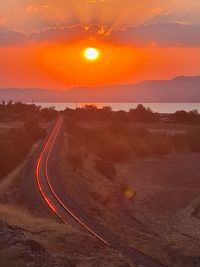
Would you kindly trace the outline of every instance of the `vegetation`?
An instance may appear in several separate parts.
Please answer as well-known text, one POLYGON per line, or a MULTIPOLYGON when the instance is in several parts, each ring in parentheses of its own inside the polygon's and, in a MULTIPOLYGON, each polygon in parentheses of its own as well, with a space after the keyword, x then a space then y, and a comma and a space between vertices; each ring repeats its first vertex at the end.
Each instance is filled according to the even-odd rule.
POLYGON ((192 124, 200 124, 200 116, 197 110, 189 111, 190 112, 182 111, 178 111, 172 114, 161 114, 155 113, 149 108, 145 108, 141 103, 135 108, 130 109, 129 112, 123 111, 124 110, 114 112, 111 107, 107 106, 102 108, 98 108, 94 105, 87 105, 84 107, 75 109, 75 110, 67 108, 63 113, 63 114, 72 119, 78 121, 98 121, 107 122, 105 121, 128 122, 130 123, 135 122, 146 122, 155 123, 160 121, 164 121, 173 123, 192 124))
POLYGON ((41 120, 45 121, 49 121, 57 117, 57 112, 53 109, 55 108, 48 108, 40 109, 42 108, 33 104, 25 104, 20 102, 16 102, 10 101, 6 104, 3 100, 0 106, 0 122, 18 121, 22 122, 29 121, 31 117, 32 118, 34 117, 41 120))
POLYGON ((9 129, 5 132, 0 133, 0 177, 5 175, 13 169, 25 158, 34 142, 35 142, 39 139, 44 137, 46 133, 44 129, 40 127, 39 123, 49 121, 57 117, 57 112, 53 108, 47 109, 42 109, 34 105, 29 105, 21 103, 15 103, 10 101, 6 104, 3 100, 0 106, 0 122, 4 122, 8 123, 13 121, 22 123, 22 127, 15 128, 9 129))
POLYGON ((75 119, 79 121, 109 121, 113 120, 117 121, 142 122, 155 122, 159 120, 159 116, 157 113, 153 113, 149 108, 146 109, 143 105, 139 105, 134 109, 132 109, 128 112, 123 111, 113 112, 111 107, 107 106, 105 106, 99 109, 94 105, 86 105, 85 107, 74 110, 67 108, 63 113, 68 117, 75 119))
POLYGON ((23 128, 15 129, 11 129, 5 133, 1 134, 0 137, 0 175, 3 176, 5 175, 17 166, 25 157, 29 151, 34 142, 40 138, 44 137, 45 135, 45 130, 39 127, 39 126, 38 122, 31 120, 32 121, 26 123, 23 128))
POLYGON ((125 162, 130 159, 131 151, 128 143, 124 136, 120 135, 116 135, 108 133, 109 134, 104 133, 106 134, 101 134, 97 137, 99 137, 98 142, 94 148, 93 152, 97 154, 99 157, 108 161, 117 163, 124 162, 125 162))
MULTIPOLYGON (((161 115, 154 113, 149 109, 147 109, 140 105, 135 109, 131 109, 128 113, 124 111, 114 112, 110 108, 106 107, 102 109, 98 109, 96 106, 91 105, 83 108, 79 108, 75 110, 67 109, 64 112, 66 119, 66 129, 70 135, 74 138, 74 142, 80 147, 85 147, 86 151, 93 153, 99 160, 95 162, 95 168, 104 175, 113 179, 115 175, 115 172, 113 168, 115 163, 123 163, 128 161, 133 157, 145 158, 146 157, 162 157, 170 153, 180 153, 185 151, 196 152, 200 152, 200 133, 198 129, 187 133, 170 133, 166 131, 152 131, 144 127, 139 126, 139 122, 156 123, 162 118, 161 115)), ((180 111, 168 116, 173 120, 178 122, 191 123, 198 122, 200 116, 195 112, 182 112, 180 111)))
POLYGON ((128 112, 129 119, 130 121, 137 122, 155 122, 159 120, 159 117, 157 113, 153 113, 150 108, 148 108, 146 109, 142 104, 138 105, 136 109, 130 109, 129 114, 128 112))
POLYGON ((173 121, 177 123, 192 124, 199 124, 200 122, 200 117, 197 111, 195 110, 193 111, 188 112, 184 111, 178 111, 171 115, 170 116, 173 121))

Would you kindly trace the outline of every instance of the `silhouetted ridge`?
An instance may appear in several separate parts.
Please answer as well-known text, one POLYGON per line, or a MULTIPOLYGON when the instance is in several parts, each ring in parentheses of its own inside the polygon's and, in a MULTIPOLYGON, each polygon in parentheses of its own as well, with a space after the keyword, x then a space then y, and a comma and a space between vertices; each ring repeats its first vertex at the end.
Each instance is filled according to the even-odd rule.
POLYGON ((82 102, 119 103, 128 103, 132 102, 141 103, 182 103, 180 102, 195 103, 200 102, 200 76, 189 77, 185 76, 180 76, 170 80, 149 80, 140 82, 135 84, 125 85, 116 85, 93 87, 76 87, 68 90, 60 91, 62 90, 34 89, 19 89, 15 88, 9 89, 0 89, 0 100, 10 100, 28 102, 53 102, 51 103, 60 102, 64 102, 68 103, 73 102, 82 102))

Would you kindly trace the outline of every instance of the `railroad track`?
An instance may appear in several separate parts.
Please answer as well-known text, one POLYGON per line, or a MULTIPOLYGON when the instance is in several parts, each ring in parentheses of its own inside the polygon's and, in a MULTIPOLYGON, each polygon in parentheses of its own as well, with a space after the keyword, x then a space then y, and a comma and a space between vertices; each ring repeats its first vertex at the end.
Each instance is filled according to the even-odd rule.
POLYGON ((51 210, 63 223, 67 224, 69 220, 69 215, 75 221, 99 240, 106 245, 111 247, 117 250, 126 257, 129 262, 133 263, 137 266, 142 267, 161 267, 165 266, 156 260, 135 249, 129 247, 121 241, 118 238, 103 227, 94 222, 82 211, 77 206, 71 199, 63 199, 56 190, 53 185, 49 173, 49 166, 51 163, 50 159, 53 152, 53 148, 58 137, 63 123, 63 118, 61 115, 56 122, 55 126, 50 132, 37 161, 36 166, 35 174, 36 176, 37 186, 40 192, 40 193, 46 204, 51 210))

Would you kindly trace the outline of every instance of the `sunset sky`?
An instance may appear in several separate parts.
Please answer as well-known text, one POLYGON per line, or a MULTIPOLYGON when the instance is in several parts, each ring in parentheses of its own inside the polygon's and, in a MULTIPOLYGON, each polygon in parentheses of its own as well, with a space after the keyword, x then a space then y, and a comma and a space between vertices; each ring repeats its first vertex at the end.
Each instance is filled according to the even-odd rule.
POLYGON ((96 86, 105 84, 134 83, 141 80, 152 79, 168 79, 180 75, 200 75, 200 0, 150 0, 67 0, 9 0, 0 2, 0 88, 15 87, 26 88, 31 87, 38 88, 63 89, 75 86, 96 86), (84 56, 84 52, 87 47, 93 47, 99 50, 100 56, 96 61, 88 61, 84 56))

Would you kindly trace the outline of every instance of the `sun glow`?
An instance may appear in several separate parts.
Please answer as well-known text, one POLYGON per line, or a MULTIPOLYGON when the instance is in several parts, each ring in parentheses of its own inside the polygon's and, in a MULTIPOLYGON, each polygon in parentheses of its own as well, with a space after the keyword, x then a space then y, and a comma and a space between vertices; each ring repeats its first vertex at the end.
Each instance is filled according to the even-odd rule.
POLYGON ((95 48, 90 47, 86 49, 85 48, 84 55, 87 60, 94 61, 98 59, 100 55, 99 49, 98 51, 96 48, 95 48))
POLYGON ((140 70, 148 60, 146 53, 142 50, 138 50, 134 48, 127 46, 116 45, 112 43, 100 42, 100 41, 94 45, 88 45, 88 39, 79 41, 63 45, 62 44, 54 45, 45 45, 41 47, 37 56, 37 60, 41 65, 41 69, 45 74, 56 82, 59 81, 65 88, 65 84, 69 84, 75 86, 96 86, 108 84, 119 83, 128 79, 134 75, 137 75, 140 70), (91 47, 95 50, 90 50, 91 47))

